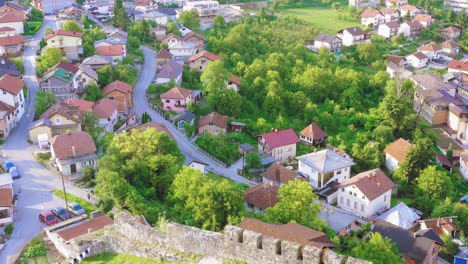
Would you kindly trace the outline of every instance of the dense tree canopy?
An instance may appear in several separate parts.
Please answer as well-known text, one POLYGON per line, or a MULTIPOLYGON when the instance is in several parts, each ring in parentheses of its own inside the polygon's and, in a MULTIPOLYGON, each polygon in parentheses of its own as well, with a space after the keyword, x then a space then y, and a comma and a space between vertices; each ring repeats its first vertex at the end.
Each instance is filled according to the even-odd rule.
POLYGON ((195 10, 191 10, 189 11, 184 11, 181 13, 179 15, 178 21, 185 26, 192 30, 196 30, 199 28, 200 24, 200 18, 198 14, 195 10))
POLYGON ((388 238, 383 237, 380 233, 371 233, 369 240, 361 243, 356 247, 351 250, 351 256, 361 259, 372 261, 373 263, 392 264, 401 264, 405 263, 401 258, 395 245, 392 241, 388 238))
POLYGON ((67 20, 63 25, 62 28, 63 30, 79 32, 83 32, 83 30, 75 21, 71 20, 67 20))
POLYGON ((123 30, 126 30, 128 26, 129 26, 131 22, 129 17, 127 14, 122 2, 124 2, 121 0, 115 0, 114 5, 114 17, 112 18, 112 22, 114 26, 119 28, 123 30))
POLYGON ((49 92, 39 91, 36 94, 35 114, 36 119, 49 108, 56 103, 56 98, 54 94, 49 92))
POLYGON ((49 68, 53 66, 58 63, 64 59, 63 53, 59 48, 53 47, 49 47, 45 49, 40 58, 41 63, 44 67, 49 68))

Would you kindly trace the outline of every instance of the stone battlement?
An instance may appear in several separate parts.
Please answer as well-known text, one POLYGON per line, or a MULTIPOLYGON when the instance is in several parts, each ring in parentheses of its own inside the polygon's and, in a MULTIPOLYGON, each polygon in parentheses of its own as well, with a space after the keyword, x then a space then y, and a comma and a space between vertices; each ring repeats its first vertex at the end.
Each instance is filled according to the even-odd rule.
POLYGON ((118 213, 114 219, 114 225, 106 227, 101 234, 88 234, 75 239, 66 247, 68 252, 60 252, 67 257, 75 256, 90 246, 92 255, 108 252, 123 253, 149 258, 171 261, 187 261, 183 254, 211 256, 220 259, 231 259, 253 263, 310 263, 341 264, 345 263, 362 264, 372 264, 370 262, 342 256, 329 249, 323 249, 310 246, 303 246, 299 244, 281 240, 248 230, 233 226, 227 226, 224 233, 213 232, 170 222, 167 226, 167 232, 164 233, 154 228, 141 223, 131 215, 124 213, 118 213), (178 255, 176 252, 184 253, 178 255))

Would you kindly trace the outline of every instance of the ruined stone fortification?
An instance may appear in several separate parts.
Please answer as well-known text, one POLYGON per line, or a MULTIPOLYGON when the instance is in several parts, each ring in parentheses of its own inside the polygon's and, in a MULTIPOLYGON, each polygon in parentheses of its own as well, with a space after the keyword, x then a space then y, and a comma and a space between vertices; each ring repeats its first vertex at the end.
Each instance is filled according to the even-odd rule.
POLYGON ((330 250, 325 250, 309 246, 302 246, 298 244, 280 240, 234 226, 227 226, 224 234, 172 223, 168 224, 166 233, 161 232, 154 228, 142 224, 129 214, 120 213, 115 216, 114 225, 106 227, 103 231, 89 234, 75 239, 66 247, 68 257, 76 256, 86 248, 90 247, 93 255, 106 252, 123 253, 149 258, 171 261, 191 261, 189 255, 203 255, 216 257, 220 259, 231 259, 245 261, 249 263, 312 263, 339 264, 343 263, 364 264, 369 264, 370 262, 344 257, 330 250))

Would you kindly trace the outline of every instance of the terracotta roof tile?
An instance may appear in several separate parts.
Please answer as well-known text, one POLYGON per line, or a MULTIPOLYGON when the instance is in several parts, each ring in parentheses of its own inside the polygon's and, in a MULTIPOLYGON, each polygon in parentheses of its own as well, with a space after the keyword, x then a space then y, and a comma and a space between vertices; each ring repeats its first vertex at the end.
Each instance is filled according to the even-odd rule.
POLYGON ((204 57, 209 60, 211 61, 215 61, 222 60, 220 59, 222 58, 217 55, 208 51, 204 50, 204 51, 198 53, 194 55, 189 58, 188 63, 190 63, 194 61, 199 59, 200 58, 204 57))
POLYGON ((457 226, 458 225, 453 224, 452 219, 455 217, 445 217, 441 218, 429 219, 419 221, 419 223, 425 223, 428 229, 432 229, 438 236, 446 234, 445 230, 450 231, 448 232, 461 230, 463 229, 457 226))
POLYGON ((99 55, 104 56, 123 56, 124 47, 121 45, 112 45, 110 46, 100 46, 96 47, 96 49, 99 55))
POLYGON ((79 124, 81 123, 81 120, 78 118, 84 113, 79 111, 79 106, 74 105, 70 105, 63 101, 61 101, 52 106, 48 109, 42 114, 41 113, 40 119, 44 119, 43 118, 47 119, 51 118, 54 114, 59 114, 79 124))
POLYGON ((191 95, 193 91, 191 90, 179 87, 174 87, 172 88, 166 92, 160 95, 160 98, 165 100, 166 99, 186 99, 191 95))
POLYGON ((241 81, 241 78, 239 76, 232 74, 229 77, 229 81, 238 85, 240 85, 241 81))
POLYGON ((277 196, 279 187, 271 183, 262 183, 255 186, 246 191, 244 195, 244 199, 247 203, 252 204, 262 209, 265 209, 273 206, 279 201, 277 196))
POLYGON ((161 42, 166 43, 170 40, 168 39, 174 38, 178 40, 178 41, 182 41, 182 37, 179 36, 172 33, 169 34, 165 37, 163 38, 161 42))
POLYGON ((57 36, 65 36, 81 38, 83 37, 83 33, 79 32, 72 31, 68 31, 60 29, 59 30, 53 31, 47 35, 44 39, 46 41, 51 38, 57 36))
POLYGON ((405 60, 405 57, 401 56, 392 55, 388 55, 387 57, 387 61, 388 60, 396 64, 398 64, 405 60))
POLYGON ((301 131, 300 134, 301 135, 305 137, 308 137, 312 139, 320 139, 327 138, 328 136, 328 134, 321 129, 316 123, 312 123, 301 131))
POLYGON ((421 52, 417 52, 412 54, 410 55, 412 55, 419 59, 420 60, 427 59, 426 55, 425 55, 421 52))
POLYGON ((68 134, 61 135, 57 135, 50 139, 50 143, 56 158, 61 159, 65 159, 70 158, 92 154, 95 154, 96 150, 96 146, 91 136, 87 132, 79 131, 68 134), (73 146, 74 148, 74 154, 73 151, 73 146))
POLYGON ((116 90, 121 92, 122 93, 131 93, 133 89, 134 88, 130 85, 121 81, 115 81, 103 88, 103 92, 106 94, 108 94, 113 91, 116 90))
POLYGON ((450 69, 458 70, 463 71, 468 71, 468 60, 464 61, 457 60, 453 60, 449 62, 448 67, 450 69))
POLYGON ((297 176, 297 172, 291 170, 284 167, 277 163, 273 163, 266 171, 260 174, 263 177, 275 182, 279 182, 285 184, 292 180, 298 179, 297 176))
POLYGON ((377 10, 371 9, 367 9, 363 11, 360 16, 363 18, 372 18, 380 14, 381 15, 379 11, 377 10))
POLYGON ((24 44, 24 37, 21 35, 16 35, 14 36, 0 37, 0 46, 7 46, 24 44))
POLYGON ((94 102, 84 100, 80 99, 68 99, 64 102, 66 102, 66 104, 73 106, 78 107, 80 111, 84 112, 93 108, 94 104, 94 102))
POLYGON ((276 130, 272 132, 263 134, 260 135, 260 137, 264 138, 266 144, 269 148, 273 148, 297 143, 299 142, 299 140, 295 133, 293 129, 288 129, 286 130, 276 130))
POLYGON ((377 169, 362 172, 343 182, 338 185, 337 188, 353 185, 355 186, 371 201, 377 198, 393 188, 395 185, 385 174, 381 169, 377 169))
POLYGON ((397 10, 393 8, 382 8, 381 10, 380 8, 380 12, 385 15, 389 15, 392 14, 397 13, 397 10))
POLYGON ((52 69, 61 68, 69 72, 74 73, 74 74, 78 72, 79 68, 72 64, 68 62, 61 61, 52 67, 50 68, 52 69))
POLYGON ((5 207, 9 207, 13 205, 12 194, 12 189, 10 188, 0 188, 0 206, 5 207))
POLYGON ((0 90, 3 90, 8 92, 11 94, 15 95, 19 94, 25 85, 24 81, 11 75, 7 74, 6 74, 1 77, 0 78, 0 90))
POLYGON ((190 32, 184 35, 182 38, 184 41, 187 41, 189 38, 194 37, 198 38, 204 41, 206 40, 205 36, 202 35, 198 33, 191 31, 193 32, 190 32))
POLYGON ((206 115, 200 118, 200 119, 198 122, 198 128, 208 124, 211 123, 221 128, 227 128, 227 116, 220 115, 220 114, 216 112, 212 112, 212 113, 206 115))
POLYGON ((157 55, 157 59, 171 59, 173 56, 170 52, 165 49, 161 50, 157 55))
POLYGON ((417 14, 414 18, 414 20, 418 21, 429 22, 432 20, 432 16, 428 15, 421 14, 417 14))
POLYGON ((440 46, 433 43, 429 43, 419 47, 417 50, 420 51, 437 51, 441 49, 441 47, 440 46))
POLYGON ((240 228, 253 231, 264 235, 271 236, 278 239, 292 242, 297 243, 303 245, 307 245, 320 248, 329 247, 337 247, 337 245, 331 242, 324 233, 306 227, 295 223, 283 224, 272 224, 263 222, 255 219, 249 218, 244 218, 240 225, 240 228))
POLYGON ((417 9, 417 7, 412 5, 406 4, 408 5, 404 5, 399 8, 402 10, 408 11, 412 11, 416 9, 417 9))
POLYGON ((109 98, 105 98, 100 100, 95 103, 92 111, 95 116, 99 118, 106 118, 111 117, 114 113, 118 111, 118 104, 115 100, 107 99, 109 98))
POLYGON ((395 141, 389 145, 384 149, 384 152, 390 155, 397 160, 400 164, 404 162, 406 156, 412 145, 407 141, 402 138, 399 138, 399 139, 395 141))
POLYGON ((449 40, 445 40, 447 41, 442 42, 440 45, 441 48, 445 48, 452 49, 457 48, 459 47, 457 43, 453 41, 449 40))
POLYGON ((12 13, 3 13, 5 14, 0 14, 0 23, 5 23, 20 22, 25 21, 24 16, 18 15, 20 14, 12 13))
POLYGON ((67 242, 73 239, 88 233, 100 230, 104 228, 105 226, 112 225, 114 222, 111 218, 105 215, 81 223, 77 225, 71 227, 57 233, 61 238, 67 242))
POLYGON ((2 111, 3 113, 3 111, 8 113, 9 114, 13 113, 15 110, 15 108, 1 101, 0 102, 0 111, 2 111))
POLYGON ((458 33, 462 31, 458 28, 453 26, 450 26, 442 30, 442 32, 453 33, 458 33))

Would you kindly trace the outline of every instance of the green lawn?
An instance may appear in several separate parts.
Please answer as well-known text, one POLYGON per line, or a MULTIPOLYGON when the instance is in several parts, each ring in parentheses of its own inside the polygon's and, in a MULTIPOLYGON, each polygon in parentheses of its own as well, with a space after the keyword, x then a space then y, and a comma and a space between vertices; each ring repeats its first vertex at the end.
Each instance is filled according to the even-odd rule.
POLYGON ((360 23, 357 21, 350 21, 337 18, 341 11, 337 11, 333 10, 329 7, 305 6, 307 7, 294 8, 288 9, 280 12, 286 15, 291 15, 296 16, 301 19, 320 29, 320 31, 325 33, 334 34, 339 30, 345 28, 355 26, 360 26, 360 23))
MULTIPOLYGON (((85 210, 87 215, 90 217, 91 217, 91 212, 96 211, 97 209, 95 206, 84 199, 81 198, 68 193, 67 194, 67 202, 76 202, 80 204, 85 210)), ((53 193, 59 197, 63 199, 64 199, 64 195, 63 191, 59 190, 54 190, 53 193)))
POLYGON ((97 255, 92 257, 86 258, 82 261, 79 263, 86 264, 125 264, 129 263, 148 264, 159 264, 172 263, 168 261, 165 261, 148 259, 130 255, 124 254, 105 253, 103 254, 97 255))
POLYGON ((24 35, 28 36, 29 35, 33 35, 38 31, 39 31, 42 26, 43 23, 41 22, 28 22, 24 24, 24 35))

